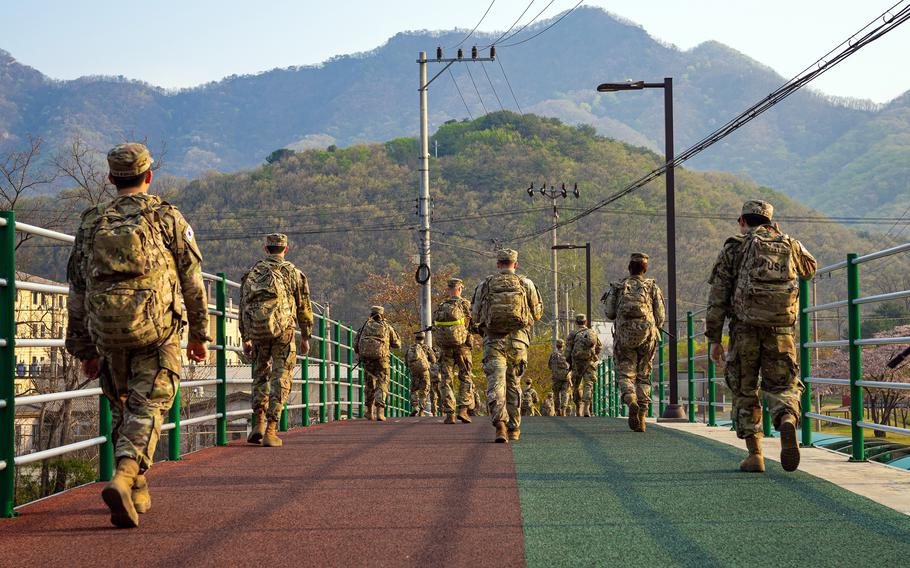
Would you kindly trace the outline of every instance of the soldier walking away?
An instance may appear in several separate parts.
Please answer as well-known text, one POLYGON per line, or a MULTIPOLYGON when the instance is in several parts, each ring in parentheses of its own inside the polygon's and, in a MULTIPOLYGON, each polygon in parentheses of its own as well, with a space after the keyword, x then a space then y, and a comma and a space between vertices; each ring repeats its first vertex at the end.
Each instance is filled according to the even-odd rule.
POLYGON ((201 272, 202 259, 192 229, 177 208, 147 192, 153 178, 151 154, 143 144, 131 143, 116 146, 108 153, 109 181, 118 189, 115 199, 83 211, 67 267, 69 287, 66 350, 81 361, 85 376, 99 379, 103 393, 110 401, 112 420, 111 440, 115 447, 116 473, 101 495, 111 512, 111 523, 119 527, 138 527, 138 514, 150 511, 151 501, 145 472, 151 467, 164 416, 173 403, 178 388, 181 368, 180 341, 184 313, 189 323, 187 357, 199 363, 207 357, 208 327, 207 300, 201 272))
POLYGON ((522 392, 521 416, 540 416, 541 414, 536 405, 540 402, 539 396, 536 390, 533 388, 531 379, 526 379, 526 387, 522 392))
POLYGON ((650 377, 660 329, 663 325, 665 316, 662 293, 655 280, 644 276, 648 268, 648 256, 644 253, 633 253, 628 267, 630 276, 612 284, 602 299, 607 319, 615 322, 614 358, 617 380, 621 389, 623 402, 629 406, 628 426, 634 431, 645 432, 647 411, 651 400, 651 386, 650 377))
POLYGON ((749 454, 739 467, 744 472, 763 472, 765 468, 761 448, 761 412, 760 396, 764 396, 775 427, 781 434, 781 465, 787 471, 797 470, 800 460, 796 431, 799 422, 802 385, 798 379, 797 349, 793 340, 798 310, 798 278, 812 279, 817 267, 816 260, 799 241, 788 236, 773 221, 773 206, 763 201, 753 200, 745 203, 738 221, 741 233, 727 239, 712 269, 706 319, 706 335, 711 345, 711 357, 718 364, 725 361, 725 379, 733 395, 731 415, 738 437, 745 440, 749 454), (726 354, 722 342, 723 325, 728 318, 729 322, 730 345, 726 354))
POLYGON ((434 355, 434 360, 430 366, 430 386, 427 404, 427 409, 432 416, 438 416, 441 412, 442 398, 440 390, 441 388, 441 371, 440 366, 441 352, 435 344, 432 348, 434 355))
POLYGON ((553 393, 555 412, 556 416, 565 416, 572 389, 572 376, 569 363, 566 358, 563 352, 564 346, 564 340, 557 339, 556 344, 556 348, 551 354, 548 361, 548 367, 550 370, 552 383, 551 392, 553 393))
POLYGON ((594 384, 596 380, 596 364, 602 350, 602 343, 597 333, 589 327, 585 315, 578 314, 575 321, 577 329, 570 333, 566 340, 565 347, 565 359, 570 363, 575 383, 576 409, 578 416, 591 417, 594 384))
POLYGON ((401 341, 396 331, 384 318, 384 308, 380 306, 372 306, 370 317, 365 322, 358 333, 355 345, 355 350, 363 364, 365 375, 364 395, 365 405, 365 419, 370 420, 385 421, 384 412, 390 381, 390 351, 401 347, 401 341))
POLYGON ((542 317, 543 308, 539 291, 529 278, 516 274, 518 253, 514 250, 506 249, 497 252, 497 273, 488 277, 478 285, 474 292, 473 313, 474 319, 484 337, 483 348, 483 366, 487 381, 487 405, 496 433, 495 440, 498 444, 520 439, 520 408, 522 393, 520 382, 526 370, 531 327, 542 317))
POLYGON ((457 400, 457 419, 464 423, 472 422, 467 411, 475 405, 472 394, 474 388, 472 370, 473 364, 471 352, 471 334, 473 327, 471 302, 461 296, 463 289, 463 281, 458 278, 452 278, 447 281, 448 297, 437 306, 433 314, 433 340, 440 349, 441 391, 442 403, 446 424, 455 424, 457 400), (457 397, 454 390, 456 377, 459 381, 457 397))
POLYGON ((283 444, 277 433, 280 418, 291 389, 293 370, 297 361, 296 330, 299 326, 301 333, 300 353, 305 356, 308 352, 313 320, 307 277, 285 258, 288 248, 287 235, 276 233, 267 236, 264 249, 267 256, 256 263, 241 279, 240 314, 239 326, 245 355, 252 358, 252 372, 251 403, 253 414, 248 443, 277 448, 283 444))
POLYGON ((425 332, 415 332, 415 343, 410 346, 405 355, 405 361, 411 374, 410 393, 410 400, 412 408, 410 416, 420 416, 424 415, 430 388, 430 366, 436 363, 436 355, 425 343, 425 332))
POLYGON ((554 402, 555 398, 553 392, 549 392, 547 396, 541 405, 541 416, 552 416, 556 415, 554 402))

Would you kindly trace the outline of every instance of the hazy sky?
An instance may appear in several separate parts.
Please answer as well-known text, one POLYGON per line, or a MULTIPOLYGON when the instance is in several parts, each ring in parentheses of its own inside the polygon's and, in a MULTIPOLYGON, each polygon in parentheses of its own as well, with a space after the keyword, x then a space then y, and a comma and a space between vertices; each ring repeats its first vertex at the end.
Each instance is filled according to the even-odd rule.
MULTIPOLYGON (((234 74, 253 73, 277 67, 318 63, 334 55, 370 50, 402 30, 473 28, 491 0, 269 0, 156 0, 140 3, 105 0, 3 0, 0 48, 53 78, 69 79, 90 74, 122 75, 166 87, 188 87, 234 74)), ((585 4, 599 6, 642 25, 651 35, 686 49, 710 38, 725 43, 768 65, 790 78, 892 5, 897 0, 586 0, 585 4)), ((910 51, 910 24, 904 25, 855 55, 812 84, 828 94, 868 98, 882 103, 910 89, 910 74, 906 73, 905 57, 910 51)), ((484 31, 506 30, 527 6, 529 0, 497 0, 480 28, 484 31)), ((541 19, 570 8, 578 0, 555 0, 541 19)), ((536 0, 521 23, 536 15, 550 0, 536 0)), ((559 26, 533 41, 558 40, 559 26)))

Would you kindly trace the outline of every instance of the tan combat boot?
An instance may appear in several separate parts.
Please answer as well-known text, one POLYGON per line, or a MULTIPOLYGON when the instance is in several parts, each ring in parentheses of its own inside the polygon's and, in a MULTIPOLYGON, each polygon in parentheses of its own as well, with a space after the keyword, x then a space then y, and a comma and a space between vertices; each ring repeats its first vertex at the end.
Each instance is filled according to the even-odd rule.
POLYGON ((504 421, 500 421, 495 424, 496 434, 495 443, 508 443, 508 437, 506 425, 504 421))
POLYGON ((628 395, 623 397, 628 407, 628 426, 633 431, 639 431, 639 407, 637 403, 637 399, 633 396, 628 395))
POLYGON ((456 424, 456 422, 455 417, 453 413, 447 413, 444 422, 446 424, 456 424))
POLYGON ((373 420, 373 405, 369 405, 364 407, 364 419, 369 420, 373 420))
POLYGON ((584 404, 584 416, 587 417, 592 417, 592 403, 588 402, 584 404))
POLYGON ((518 441, 520 438, 520 430, 516 428, 517 429, 508 429, 508 436, 509 440, 514 441, 518 441))
POLYGON ((248 437, 247 442, 251 444, 260 444, 265 432, 265 421, 264 412, 260 411, 253 414, 253 417, 251 427, 251 431, 248 437))
POLYGON ((740 470, 744 472, 765 472, 765 467, 762 452, 760 437, 752 436, 748 436, 745 440, 749 454, 740 464, 740 470))
POLYGON ((131 493, 131 497, 136 513, 143 514, 149 511, 151 507, 151 498, 149 493, 147 480, 144 474, 139 474, 136 478, 131 493))
POLYGON ((283 445, 282 440, 277 436, 278 422, 279 421, 269 420, 267 426, 266 431, 262 440, 262 445, 266 447, 279 447, 283 445))
POLYGON ((781 452, 780 456, 781 464, 784 470, 790 472, 794 471, 798 468, 800 461, 800 454, 796 431, 797 421, 793 415, 788 414, 780 420, 779 430, 781 437, 781 452))
POLYGON ((581 417, 583 416, 583 404, 582 402, 578 402, 575 406, 576 410, 576 416, 581 417))
POLYGON ((466 407, 460 407, 456 417, 460 421, 464 423, 469 424, 473 422, 468 415, 466 407))
POLYGON ((386 419, 384 415, 384 408, 383 406, 379 406, 377 405, 375 414, 376 420, 377 421, 385 421, 386 419))
POLYGON ((111 512, 110 520, 113 525, 123 528, 137 528, 139 524, 138 514, 133 503, 131 495, 139 470, 139 464, 133 458, 122 458, 118 461, 117 469, 113 478, 110 482, 102 491, 102 497, 111 512))
POLYGON ((638 418, 639 426, 637 432, 646 432, 646 424, 647 408, 640 406, 638 412, 638 418))

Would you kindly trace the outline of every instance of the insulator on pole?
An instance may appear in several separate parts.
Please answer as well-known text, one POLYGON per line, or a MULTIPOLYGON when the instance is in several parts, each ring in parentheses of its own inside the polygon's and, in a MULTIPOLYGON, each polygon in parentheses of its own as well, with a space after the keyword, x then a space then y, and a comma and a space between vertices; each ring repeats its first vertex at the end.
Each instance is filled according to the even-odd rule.
POLYGON ((443 56, 443 51, 440 45, 436 50, 436 58, 437 60, 441 60, 443 56))
POLYGON ((471 55, 472 59, 476 59, 478 55, 478 51, 476 46, 473 46, 471 51, 471 55))
POLYGON ((491 59, 495 59, 496 53, 496 49, 494 44, 490 49, 490 57, 491 59))
POLYGON ((463 51, 460 47, 457 52, 457 59, 460 60, 463 58, 463 51))

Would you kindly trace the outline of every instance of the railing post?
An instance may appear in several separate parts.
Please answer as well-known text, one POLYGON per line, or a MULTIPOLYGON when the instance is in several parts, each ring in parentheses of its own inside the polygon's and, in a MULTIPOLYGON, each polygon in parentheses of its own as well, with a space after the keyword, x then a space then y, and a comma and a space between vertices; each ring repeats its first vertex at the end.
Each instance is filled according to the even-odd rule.
POLYGON ((611 356, 608 360, 608 369, 610 385, 611 411, 611 417, 616 417, 619 415, 619 411, 617 403, 617 397, 618 387, 616 380, 614 369, 614 358, 611 356))
POLYGON ((771 437, 773 433, 772 422, 772 418, 765 400, 762 400, 762 423, 763 435, 766 437, 771 437))
POLYGON ((647 415, 648 418, 653 418, 653 409, 654 405, 653 402, 654 372, 653 365, 651 371, 649 375, 649 385, 650 387, 649 392, 650 396, 649 401, 647 415))
MULTIPOLYGON (((110 481, 113 475, 114 447, 113 440, 111 439, 112 431, 112 417, 110 407, 110 402, 103 393, 99 398, 99 436, 105 437, 106 441, 99 446, 99 474, 98 481, 110 481)), ((179 386, 177 395, 179 398, 179 386)))
POLYGON ((354 419, 354 374, 353 361, 354 357, 353 346, 353 330, 348 327, 346 335, 347 342, 346 346, 347 352, 347 384, 348 419, 354 419))
POLYGON ((707 346, 708 361, 707 368, 707 404, 708 426, 717 426, 716 415, 716 385, 715 381, 716 375, 716 366, 710 355, 711 351, 711 343, 708 341, 707 346))
POLYGON ((327 420, 327 383, 327 364, 326 357, 327 353, 326 336, 326 315, 324 313, 320 315, 319 324, 320 341, 319 342, 319 357, 320 361, 319 368, 319 378, 320 382, 319 389, 319 400, 320 404, 319 411, 319 423, 325 423, 327 420))
POLYGON ((664 346, 664 332, 659 330, 658 353, 658 397, 659 415, 663 416, 665 408, 664 398, 665 396, 665 377, 666 373, 665 369, 664 346))
POLYGON ((592 412, 594 416, 599 416, 600 412, 600 396, 601 374, 601 366, 599 360, 596 366, 595 381, 592 400, 592 412))
MULTIPOLYGON (((168 421, 174 423, 174 428, 168 432, 168 461, 179 461, 181 458, 181 424, 182 388, 178 385, 173 403, 168 413, 168 421)), ((110 413, 108 404, 108 415, 110 413)))
POLYGON ((696 422, 696 410, 697 406, 695 392, 695 383, 694 322, 693 315, 690 310, 687 314, 687 366, 688 388, 688 421, 692 423, 696 422))
POLYGON ((364 418, 365 414, 364 393, 365 395, 364 375, 364 371, 361 363, 358 367, 358 384, 359 398, 358 396, 359 404, 359 417, 364 418))
POLYGON ((216 377, 218 381, 216 395, 216 412, 222 416, 217 419, 217 446, 227 446, 226 385, 226 352, 226 277, 225 273, 221 272, 216 275, 220 278, 216 283, 216 310, 220 313, 216 317, 216 344, 219 346, 216 351, 216 377))
POLYGON ((341 417, 341 332, 340 323, 336 321, 333 324, 335 340, 333 352, 334 368, 334 394, 333 398, 334 408, 334 420, 339 421, 341 417))
POLYGON ((850 253, 847 257, 848 305, 847 304, 849 331, 848 335, 849 343, 851 416, 852 461, 865 461, 864 432, 859 422, 864 420, 863 388, 855 383, 862 380, 862 367, 861 363, 862 347, 856 343, 861 337, 860 305, 854 302, 860 297, 859 265, 855 263, 857 255, 850 253))
POLYGON ((0 517, 11 518, 15 516, 15 445, 15 313, 15 213, 11 211, 0 211, 0 217, 6 221, 5 226, 0 227, 0 278, 6 279, 6 285, 0 288, 0 339, 5 340, 5 345, 0 348, 0 399, 6 403, 0 410, 0 461, 6 461, 6 466, 0 473, 0 517))
POLYGON ((800 418, 801 430, 801 445, 810 447, 812 443, 811 419, 805 413, 811 410, 811 384, 809 380, 811 373, 811 366, 810 349, 805 345, 811 341, 810 314, 806 311, 809 306, 809 290, 808 281, 800 278, 799 283, 799 297, 800 359, 800 378, 804 388, 801 398, 801 414, 800 418))
POLYGON ((303 427, 308 427, 310 424, 309 401, 310 395, 309 390, 309 357, 308 355, 303 358, 301 373, 302 385, 302 391, 301 393, 303 406, 302 411, 301 422, 303 427))

